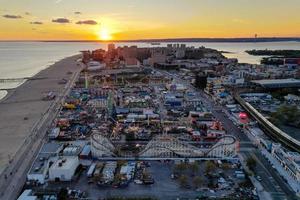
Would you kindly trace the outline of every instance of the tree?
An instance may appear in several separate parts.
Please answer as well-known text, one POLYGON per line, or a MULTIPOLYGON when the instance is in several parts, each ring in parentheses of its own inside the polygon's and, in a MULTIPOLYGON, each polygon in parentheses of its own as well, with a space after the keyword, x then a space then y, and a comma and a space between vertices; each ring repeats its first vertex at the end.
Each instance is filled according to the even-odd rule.
POLYGON ((197 74, 195 80, 195 85, 197 88, 204 89, 206 87, 207 81, 207 76, 202 74, 197 74))
POLYGON ((178 180, 179 180, 179 183, 181 187, 183 187, 187 185, 188 181, 187 176, 185 175, 181 175, 178 180))
POLYGON ((216 165, 211 161, 206 161, 205 166, 205 170, 206 174, 208 174, 212 172, 216 169, 216 165))
POLYGON ((120 183, 122 180, 123 176, 119 173, 117 173, 114 178, 114 180, 116 183, 120 183))
POLYGON ((149 173, 145 170, 143 170, 142 175, 142 177, 143 179, 148 178, 150 177, 150 173, 149 173))
POLYGON ((67 200, 68 198, 68 190, 65 188, 61 188, 58 194, 58 200, 67 200))
MULTIPOLYGON (((124 160, 118 160, 117 163, 117 165, 121 167, 122 166, 126 164, 127 162, 124 160)), ((120 149, 120 151, 121 151, 121 150, 120 149)))
POLYGON ((181 173, 187 169, 187 167, 186 163, 180 163, 176 165, 175 164, 174 171, 177 172, 181 173))
POLYGON ((196 176, 195 178, 194 176, 193 183, 196 188, 198 188, 202 185, 203 181, 202 177, 198 176, 196 176))
POLYGON ((256 164, 257 164, 255 159, 252 157, 248 157, 246 163, 246 164, 249 169, 253 171, 256 166, 256 164))
POLYGON ((207 184, 209 188, 214 188, 215 186, 214 182, 212 178, 211 178, 208 180, 208 184, 207 184))
POLYGON ((195 162, 189 165, 189 166, 193 174, 197 173, 199 169, 199 166, 197 162, 195 162))
POLYGON ((288 125, 298 127, 300 127, 300 111, 297 106, 291 106, 283 105, 277 109, 277 111, 271 114, 271 120, 274 124, 279 125, 288 125))
POLYGON ((133 133, 127 133, 126 136, 126 141, 130 141, 135 140, 135 134, 133 133))
POLYGON ((227 170, 231 168, 230 164, 226 163, 225 162, 222 166, 223 171, 224 170, 227 170))

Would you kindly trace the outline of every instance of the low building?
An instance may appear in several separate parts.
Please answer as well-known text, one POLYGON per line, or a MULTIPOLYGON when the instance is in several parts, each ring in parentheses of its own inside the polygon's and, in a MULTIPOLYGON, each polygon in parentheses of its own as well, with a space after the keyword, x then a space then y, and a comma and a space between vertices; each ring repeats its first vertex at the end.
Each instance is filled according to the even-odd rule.
POLYGON ((105 69, 106 65, 105 63, 101 63, 96 61, 90 61, 87 65, 87 70, 90 71, 96 71, 100 70, 105 69))
POLYGON ((279 161, 282 166, 287 172, 290 176, 292 178, 297 181, 300 186, 300 157, 299 153, 293 152, 288 152, 281 148, 281 145, 277 144, 273 144, 272 149, 272 155, 279 161))
POLYGON ((120 174, 126 178, 126 180, 128 180, 132 179, 132 178, 134 174, 136 163, 134 162, 129 162, 129 163, 122 166, 120 170, 120 174))
POLYGON ((111 183, 114 179, 114 174, 117 167, 117 163, 114 161, 109 161, 111 162, 106 162, 105 166, 104 167, 102 172, 104 183, 111 183))
POLYGON ((289 78, 291 79, 269 79, 257 80, 251 81, 251 82, 264 88, 283 88, 296 87, 300 87, 300 80, 289 78))
POLYGON ((284 96, 284 99, 289 102, 300 102, 300 97, 296 95, 292 94, 287 94, 289 95, 284 96))
POLYGON ((57 160, 59 152, 63 150, 63 145, 58 143, 47 143, 45 144, 44 144, 35 160, 32 165, 27 175, 27 180, 30 181, 34 181, 40 184, 44 184, 46 180, 47 174, 51 163, 55 162, 57 160))
POLYGON ((70 145, 64 149, 63 152, 63 156, 78 156, 80 153, 82 149, 80 146, 72 145, 70 145))
POLYGON ((76 170, 79 165, 79 161, 78 157, 69 156, 65 156, 60 158, 53 163, 49 170, 49 180, 56 181, 71 181, 73 176, 74 176, 76 170))
POLYGON ((22 194, 21 194, 17 200, 37 200, 38 198, 38 197, 34 195, 31 189, 26 189, 28 190, 24 190, 22 194))
POLYGON ((126 67, 140 67, 140 64, 139 60, 135 58, 132 58, 128 57, 130 58, 125 58, 125 63, 126 67))
POLYGON ((90 157, 91 151, 91 145, 85 145, 81 152, 79 156, 81 160, 82 159, 88 159, 90 157))

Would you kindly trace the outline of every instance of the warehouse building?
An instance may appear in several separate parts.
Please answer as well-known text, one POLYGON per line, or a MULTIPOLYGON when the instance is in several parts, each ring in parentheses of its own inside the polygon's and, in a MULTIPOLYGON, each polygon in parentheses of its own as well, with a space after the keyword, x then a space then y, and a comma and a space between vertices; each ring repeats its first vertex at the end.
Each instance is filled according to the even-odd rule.
POLYGON ((78 157, 74 156, 64 156, 66 157, 62 157, 55 161, 49 170, 49 180, 56 181, 71 181, 73 176, 74 176, 76 170, 79 165, 79 161, 78 157))

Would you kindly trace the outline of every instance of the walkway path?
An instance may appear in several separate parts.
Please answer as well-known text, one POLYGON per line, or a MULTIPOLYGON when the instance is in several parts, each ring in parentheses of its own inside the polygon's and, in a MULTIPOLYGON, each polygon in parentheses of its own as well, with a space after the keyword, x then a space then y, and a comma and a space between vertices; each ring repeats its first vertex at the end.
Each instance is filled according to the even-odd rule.
POLYGON ((78 56, 72 56, 74 57, 67 58, 40 72, 36 77, 48 77, 47 79, 43 79, 25 82, 22 86, 15 89, 14 93, 2 102, 0 104, 0 126, 1 130, 0 139, 0 153, 2 156, 0 159, 2 166, 6 166, 3 171, 0 177, 0 199, 15 199, 21 190, 26 178, 26 174, 30 167, 32 162, 44 140, 44 138, 46 131, 51 124, 53 120, 60 108, 61 103, 73 84, 77 77, 81 67, 77 65, 78 56), (48 92, 53 90, 58 96, 55 101, 28 101, 31 99, 36 99, 41 98, 44 92, 48 92), (59 85, 57 82, 63 78, 70 80, 66 85, 59 85), (6 155, 10 155, 10 160, 7 159, 6 155), (75 72, 76 73, 67 73, 70 71, 75 72), (1 112, 3 108, 6 112, 1 112), (29 120, 24 120, 26 116, 29 120))

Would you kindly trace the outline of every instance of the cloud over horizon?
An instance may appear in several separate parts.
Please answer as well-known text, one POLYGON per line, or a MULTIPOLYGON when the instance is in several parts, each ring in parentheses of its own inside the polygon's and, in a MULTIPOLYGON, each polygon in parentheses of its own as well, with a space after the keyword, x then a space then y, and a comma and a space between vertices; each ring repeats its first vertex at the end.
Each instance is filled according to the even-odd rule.
POLYGON ((55 23, 70 23, 70 20, 66 18, 56 18, 58 19, 53 19, 52 22, 55 23))
POLYGON ((2 15, 2 17, 10 19, 19 19, 23 17, 19 15, 15 15, 5 14, 6 15, 2 15))
POLYGON ((97 25, 98 23, 94 20, 84 20, 76 22, 76 24, 83 25, 97 25))
POLYGON ((83 14, 81 12, 77 11, 73 13, 77 15, 83 14))
POLYGON ((44 23, 40 21, 33 21, 35 22, 30 22, 30 24, 37 25, 42 25, 44 23))

